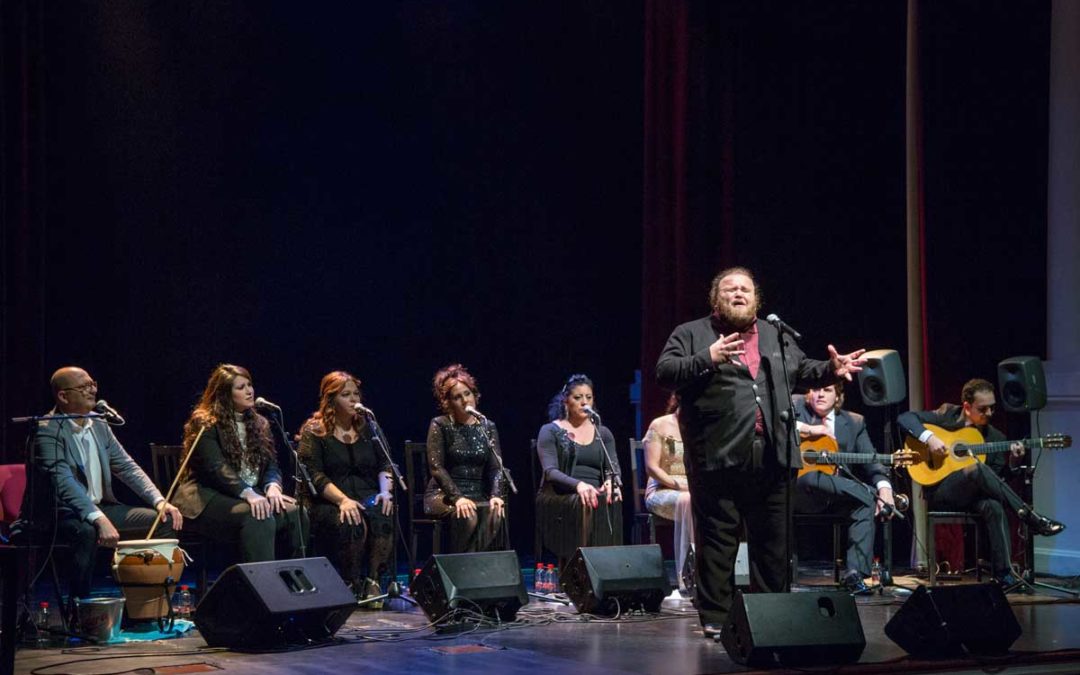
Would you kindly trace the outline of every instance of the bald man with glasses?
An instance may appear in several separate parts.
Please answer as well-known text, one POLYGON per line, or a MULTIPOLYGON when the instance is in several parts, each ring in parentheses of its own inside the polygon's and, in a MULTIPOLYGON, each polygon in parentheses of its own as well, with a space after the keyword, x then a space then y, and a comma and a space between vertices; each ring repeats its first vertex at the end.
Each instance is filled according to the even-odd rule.
POLYGON ((99 546, 114 547, 121 538, 144 538, 155 519, 162 518, 156 536, 169 538, 182 527, 182 518, 178 509, 167 502, 145 473, 123 448, 109 426, 101 418, 47 419, 59 415, 86 415, 92 412, 97 402, 98 383, 82 368, 70 366, 58 369, 50 380, 55 406, 34 430, 34 489, 25 492, 21 519, 13 527, 13 535, 47 543, 55 527, 56 541, 71 546, 70 594, 73 599, 90 596, 95 553, 99 546), (112 480, 114 476, 130 488, 151 508, 121 504, 113 493, 112 480))

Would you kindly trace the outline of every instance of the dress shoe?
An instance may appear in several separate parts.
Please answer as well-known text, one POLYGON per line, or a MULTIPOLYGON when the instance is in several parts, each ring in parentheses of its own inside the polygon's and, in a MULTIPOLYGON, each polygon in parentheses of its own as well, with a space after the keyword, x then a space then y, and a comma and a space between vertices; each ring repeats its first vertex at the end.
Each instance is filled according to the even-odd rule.
POLYGON ((720 641, 723 631, 723 624, 717 623, 707 623, 703 625, 703 631, 705 639, 710 639, 716 641, 720 641))
POLYGON ((861 574, 854 572, 845 576, 841 582, 841 586, 854 596, 869 595, 875 591, 866 584, 861 574))
POLYGON ((1062 523, 1041 515, 1030 510, 1027 522, 1030 528, 1037 534, 1043 536, 1054 536, 1062 532, 1066 526, 1062 523))

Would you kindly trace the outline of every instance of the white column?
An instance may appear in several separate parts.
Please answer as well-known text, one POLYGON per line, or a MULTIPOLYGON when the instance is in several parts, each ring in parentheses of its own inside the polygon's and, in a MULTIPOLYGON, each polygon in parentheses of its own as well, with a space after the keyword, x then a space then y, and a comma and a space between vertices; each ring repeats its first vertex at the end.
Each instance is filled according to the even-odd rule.
MULTIPOLYGON (((1032 430, 1070 434, 1080 444, 1080 98, 1080 0, 1052 0, 1049 108, 1047 322, 1047 360, 1044 364, 1047 378, 1048 406, 1038 415, 1032 415, 1032 430)), ((1055 538, 1035 538, 1036 571, 1069 576, 1080 574, 1080 501, 1075 498, 1080 482, 1080 446, 1068 450, 1043 452, 1035 478, 1034 488, 1036 509, 1067 524, 1068 529, 1055 538)))

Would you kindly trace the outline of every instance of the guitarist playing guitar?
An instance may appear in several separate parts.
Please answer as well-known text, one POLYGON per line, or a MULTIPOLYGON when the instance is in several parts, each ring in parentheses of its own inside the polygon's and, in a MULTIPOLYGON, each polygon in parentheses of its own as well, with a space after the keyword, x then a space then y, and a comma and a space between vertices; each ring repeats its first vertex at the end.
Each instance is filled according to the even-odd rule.
MULTIPOLYGON (((886 469, 878 461, 852 463, 849 467, 858 480, 839 474, 833 475, 824 471, 806 471, 798 478, 794 509, 801 513, 841 512, 850 514, 846 560, 847 569, 841 583, 853 594, 860 595, 874 592, 865 584, 864 577, 870 576, 875 532, 874 517, 880 514, 890 518, 895 509, 893 491, 886 469)), ((863 417, 842 409, 842 380, 820 389, 811 389, 805 397, 794 397, 797 430, 802 441, 826 437, 835 439, 839 452, 867 454, 872 458, 876 451, 869 437, 863 417)))
MULTIPOLYGON (((976 462, 951 473, 937 484, 924 486, 924 492, 931 510, 973 511, 982 515, 988 528, 994 577, 1005 587, 1016 585, 1020 580, 1012 573, 1009 531, 1005 509, 1011 511, 1035 533, 1044 536, 1054 536, 1065 530, 1065 525, 1035 512, 1003 481, 1015 473, 1015 465, 1024 452, 1024 444, 1018 441, 1010 444, 1007 461, 1003 454, 988 454, 986 462, 976 462)), ((905 433, 924 444, 933 456, 944 457, 948 452, 947 444, 924 425, 931 424, 950 432, 973 426, 989 442, 1003 442, 1007 440, 1002 432, 989 424, 996 405, 994 386, 984 379, 972 379, 963 386, 960 405, 946 404, 933 411, 909 411, 900 415, 896 421, 905 433)))

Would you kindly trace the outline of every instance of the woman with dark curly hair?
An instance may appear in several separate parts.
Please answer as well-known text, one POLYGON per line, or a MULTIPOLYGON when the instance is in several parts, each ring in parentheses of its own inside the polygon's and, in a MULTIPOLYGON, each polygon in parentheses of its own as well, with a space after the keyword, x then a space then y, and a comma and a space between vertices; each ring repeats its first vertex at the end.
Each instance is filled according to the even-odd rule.
POLYGON ((431 478, 425 498, 425 510, 429 515, 450 517, 451 552, 470 552, 506 549, 505 506, 503 498, 504 478, 499 468, 501 450, 497 428, 487 419, 480 420, 466 409, 476 407, 479 399, 479 391, 475 380, 462 365, 454 364, 439 370, 433 378, 433 394, 443 414, 432 419, 427 436, 427 458, 431 478))
POLYGON ((184 427, 184 452, 195 446, 178 487, 174 501, 192 530, 219 541, 239 541, 242 562, 274 560, 276 536, 286 536, 291 558, 300 555, 302 533, 308 530, 294 499, 283 494, 282 483, 268 421, 254 410, 255 398, 250 372, 240 366, 222 364, 215 368, 201 397, 184 427))
POLYGON ((592 417, 586 409, 594 406, 593 382, 583 374, 571 375, 549 405, 548 417, 551 421, 540 429, 537 440, 537 450, 543 472, 541 486, 536 500, 537 522, 543 546, 558 556, 561 568, 580 546, 622 545, 622 494, 613 485, 612 476, 620 474, 614 437, 606 427, 593 425, 592 417))
POLYGON ((316 554, 327 556, 360 599, 381 594, 378 578, 386 570, 393 548, 393 531, 392 472, 385 453, 378 447, 375 428, 354 407, 361 402, 360 380, 348 372, 334 371, 324 376, 321 381, 319 409, 302 425, 298 454, 308 470, 317 493, 313 496, 301 489, 300 498, 308 508, 316 554))

